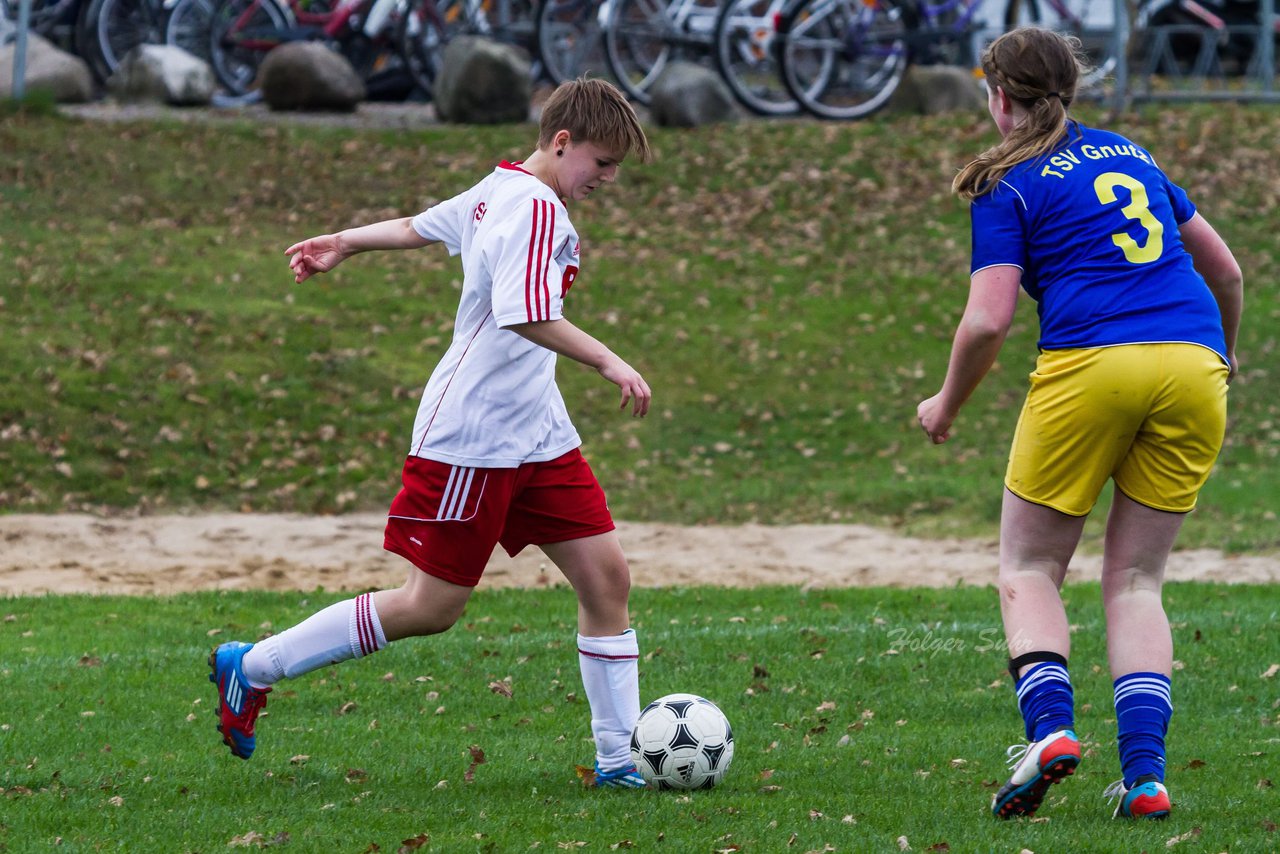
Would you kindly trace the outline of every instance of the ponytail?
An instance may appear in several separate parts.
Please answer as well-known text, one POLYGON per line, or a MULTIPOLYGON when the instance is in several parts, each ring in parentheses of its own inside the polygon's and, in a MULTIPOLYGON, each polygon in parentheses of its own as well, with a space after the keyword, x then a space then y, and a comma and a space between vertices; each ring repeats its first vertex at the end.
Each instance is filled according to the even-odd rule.
POLYGON ((953 181, 952 191, 963 199, 971 200, 990 191, 1017 164, 1043 156, 1056 148, 1067 134, 1068 109, 1074 98, 1084 64, 1081 58, 1080 40, 1038 27, 1020 27, 1005 34, 990 44, 983 54, 982 66, 988 88, 999 87, 1015 103, 1023 107, 1027 115, 996 145, 983 152, 963 168, 953 181))

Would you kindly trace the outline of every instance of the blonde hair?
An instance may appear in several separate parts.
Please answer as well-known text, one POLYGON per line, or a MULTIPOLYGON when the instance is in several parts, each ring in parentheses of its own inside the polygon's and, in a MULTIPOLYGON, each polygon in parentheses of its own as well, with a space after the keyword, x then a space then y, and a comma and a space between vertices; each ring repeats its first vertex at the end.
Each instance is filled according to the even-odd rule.
POLYGON ((650 161, 652 155, 645 133, 631 104, 613 84, 597 78, 581 78, 560 84, 544 104, 541 115, 538 148, 548 148, 558 130, 568 130, 574 142, 592 142, 619 154, 635 153, 640 162, 650 161))
POLYGON ((988 88, 1001 88, 1011 100, 1028 111, 1025 120, 1013 127, 1000 143, 982 153, 963 168, 953 181, 953 192, 969 201, 991 190, 1008 171, 1018 164, 1045 155, 1054 149, 1067 133, 1067 111, 1075 97, 1079 79, 1087 67, 1079 39, 1039 27, 1027 26, 1009 31, 992 42, 982 54, 982 67, 988 88))

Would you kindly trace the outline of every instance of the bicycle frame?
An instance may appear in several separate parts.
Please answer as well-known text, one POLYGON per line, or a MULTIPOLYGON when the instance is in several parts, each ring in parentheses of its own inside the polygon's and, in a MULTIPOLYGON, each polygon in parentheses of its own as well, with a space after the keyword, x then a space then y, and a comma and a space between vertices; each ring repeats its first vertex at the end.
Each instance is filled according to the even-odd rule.
MULTIPOLYGON (((663 40, 674 46, 694 46, 710 47, 717 12, 717 7, 700 6, 695 0, 673 0, 662 9, 663 40)), ((617 22, 611 21, 606 26, 614 26, 617 22)))
MULTIPOLYGON (((950 30, 958 33, 967 28, 974 19, 981 4, 982 0, 950 0, 937 4, 931 4, 924 0, 920 0, 914 4, 922 18, 930 23, 930 28, 941 31, 950 30), (937 27, 936 23, 942 15, 957 9, 959 7, 961 11, 957 19, 949 28, 937 27)), ((1037 0, 1028 0, 1034 4, 1037 0)))
MULTIPOLYGON (((1044 0, 1047 6, 1057 15, 1058 19, 1073 27, 1083 27, 1084 20, 1061 0, 1044 0)), ((1016 24, 1018 11, 1022 0, 1009 0, 1006 10, 1005 19, 1006 30, 1016 24)), ((1033 20, 1040 20, 1040 15, 1038 5, 1042 0, 1026 0, 1029 9, 1033 20)))
POLYGON ((739 43, 737 50, 744 60, 759 62, 771 56, 774 50, 773 45, 779 30, 781 17, 789 0, 771 0, 761 15, 748 15, 734 16, 734 20, 740 20, 751 24, 749 40, 739 43))
POLYGON ((374 36, 389 17, 399 0, 347 0, 332 9, 317 12, 308 10, 297 0, 282 4, 277 0, 254 0, 228 28, 225 38, 241 49, 265 52, 287 41, 316 38, 338 39, 348 30, 352 17, 368 8, 369 12, 367 22, 379 22, 367 35, 374 36), (273 29, 265 33, 255 33, 244 28, 254 11, 264 2, 276 3, 288 9, 297 25, 297 29, 281 30, 273 29))

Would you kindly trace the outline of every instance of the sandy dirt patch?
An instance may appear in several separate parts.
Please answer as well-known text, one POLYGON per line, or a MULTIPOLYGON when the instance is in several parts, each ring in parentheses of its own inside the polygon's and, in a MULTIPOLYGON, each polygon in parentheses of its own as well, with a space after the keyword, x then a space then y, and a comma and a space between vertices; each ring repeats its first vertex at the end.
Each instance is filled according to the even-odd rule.
MULTIPOLYGON (((219 589, 312 590, 360 590, 399 586, 410 564, 382 550, 383 514, 317 515, 226 514, 105 518, 77 514, 0 516, 0 596, 45 593, 160 594, 219 589)), ((772 584, 814 587, 987 585, 995 582, 997 549, 994 541, 913 539, 863 525, 826 525, 693 527, 619 522, 619 531, 637 586, 716 585, 740 587, 772 584)), ((1212 550, 1177 551, 1170 560, 1169 580, 1266 583, 1280 581, 1280 556, 1227 556, 1212 550)), ((530 548, 513 560, 497 549, 481 585, 489 587, 534 587, 564 580, 539 550, 530 548)), ((1072 580, 1097 579, 1101 558, 1081 554, 1072 565, 1072 580)))

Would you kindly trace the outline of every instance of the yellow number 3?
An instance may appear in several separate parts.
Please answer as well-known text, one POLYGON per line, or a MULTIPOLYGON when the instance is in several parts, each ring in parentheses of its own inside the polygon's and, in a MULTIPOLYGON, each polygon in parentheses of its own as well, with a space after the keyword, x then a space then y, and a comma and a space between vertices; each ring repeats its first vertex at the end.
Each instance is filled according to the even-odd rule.
POLYGON ((1163 249, 1163 225, 1150 211, 1148 194, 1143 184, 1129 175, 1115 172, 1107 172, 1099 175, 1094 182, 1094 189, 1099 201, 1106 205, 1118 202, 1116 187, 1123 187, 1130 192, 1130 203, 1120 210, 1123 215, 1138 222, 1149 233, 1146 242, 1141 245, 1126 233, 1112 234, 1112 240, 1122 251, 1129 262, 1135 264, 1151 263, 1161 257, 1163 249))

